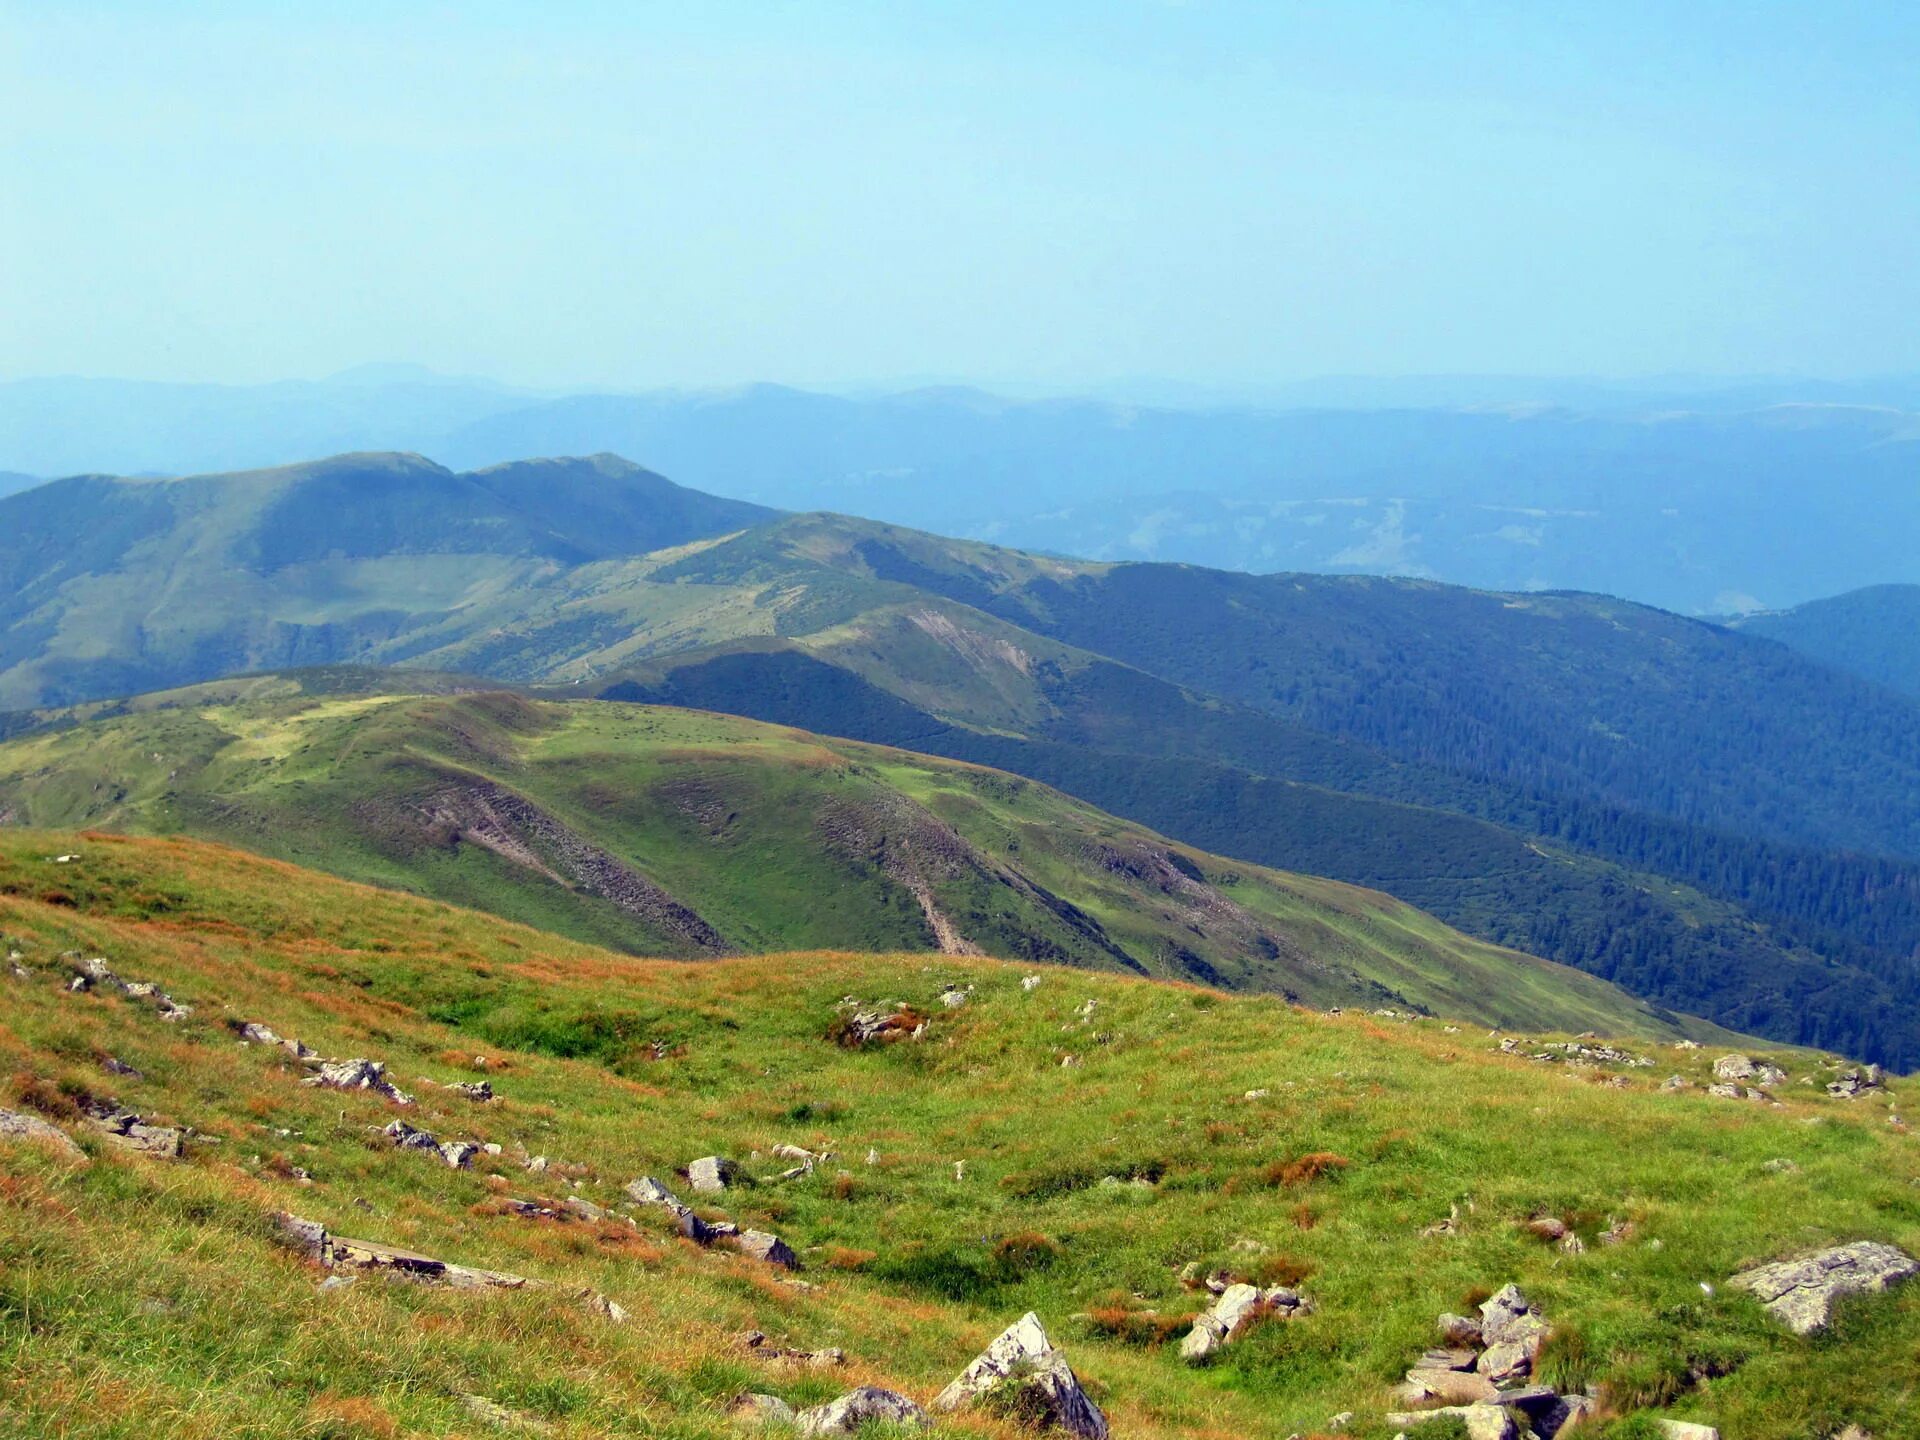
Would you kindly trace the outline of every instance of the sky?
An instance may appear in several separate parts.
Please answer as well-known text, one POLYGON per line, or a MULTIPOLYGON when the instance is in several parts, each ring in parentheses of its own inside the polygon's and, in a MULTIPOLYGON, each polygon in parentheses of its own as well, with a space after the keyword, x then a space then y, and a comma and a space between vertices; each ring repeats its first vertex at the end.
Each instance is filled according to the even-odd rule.
POLYGON ((1868 375, 1920 372, 1920 7, 1889 3, 1461 3, 1147 3, 1135 0, 471 4, 126 4, 0 0, 0 379, 55 373, 251 383, 398 360, 540 387, 882 382, 933 377, 1076 387, 1145 375, 1205 384, 1279 382, 1320 375, 1868 375))

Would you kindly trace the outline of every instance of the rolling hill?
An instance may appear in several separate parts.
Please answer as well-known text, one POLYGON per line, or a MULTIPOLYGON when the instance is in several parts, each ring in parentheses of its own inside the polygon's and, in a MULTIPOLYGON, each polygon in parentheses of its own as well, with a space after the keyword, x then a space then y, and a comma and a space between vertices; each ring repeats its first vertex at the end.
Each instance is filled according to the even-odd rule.
POLYGON ((0 690, 22 705, 110 695, 264 665, 352 662, 484 675, 562 694, 701 706, 995 766, 1037 779, 1187 843, 1247 861, 1384 889, 1481 938, 1572 964, 1662 1003, 1739 1029, 1920 1066, 1919 705, 1752 636, 1595 596, 1498 594, 1360 577, 1248 576, 1185 567, 1074 562, 834 516, 781 516, 696 496, 613 460, 522 463, 495 476, 456 476, 410 457, 347 457, 296 473, 172 482, 61 482, 0 503, 0 517, 37 539, 6 559, 18 581, 0 656, 0 690), (97 496, 111 522, 69 545, 97 496), (289 525, 257 495, 302 495, 289 525), (376 496, 364 516, 328 496, 376 496))
POLYGON ((544 703, 513 695, 260 695, 247 699, 221 687, 0 745, 0 824, 110 827, 215 838, 346 877, 397 886, 635 953, 692 957, 805 948, 993 955, 1277 993, 1312 1004, 1408 1007, 1502 1026, 1707 1037, 1713 1028, 1653 1007, 1581 972, 1466 938, 1388 896, 1192 851, 1017 776, 718 715, 599 702, 544 703))
POLYGON ((233 672, 309 663, 404 659, 448 625, 467 629, 501 610, 515 615, 546 581, 611 555, 637 554, 761 522, 772 512, 686 490, 615 457, 529 462, 458 475, 415 455, 353 455, 270 471, 161 480, 84 476, 53 482, 0 501, 0 527, 10 542, 0 553, 0 708, 16 709, 133 693, 233 672))
MULTIPOLYGON (((925 1404, 1022 1312, 1035 1312, 1117 1434, 1147 1440, 1415 1433, 1394 1387, 1437 1339, 1436 1317, 1475 1309, 1511 1283, 1549 1328, 1531 1379, 1596 1403, 1577 1435, 1646 1440, 1658 1418, 1713 1424, 1741 1440, 1908 1433, 1920 1284, 1841 1300, 1822 1334, 1797 1336, 1733 1277, 1847 1241, 1920 1250, 1920 1156, 1903 1122, 1904 1087, 1832 1096, 1833 1061, 1761 1050, 1778 1106, 1708 1094, 1719 1052, 1642 1045, 1585 1059, 1538 1035, 1511 1051, 1435 1022, 1317 1015, 1266 998, 965 957, 811 953, 686 964, 645 960, 204 843, 0 829, 0 1075, 0 1400, 13 1433, 104 1440, 132 1436, 474 1437, 495 1433, 722 1440, 743 1392, 807 1408, 871 1384, 925 1404), (1216 1303, 1204 1279, 1282 1288, 1299 1317, 1261 1319, 1197 1365, 1179 1354, 1197 1316, 1216 1303), (890 1043, 850 1044, 848 999, 926 1025, 890 1043), (736 1161, 724 1189, 700 1194, 685 1177, 703 1155, 736 1161), (773 1264, 722 1224, 782 1242, 773 1264), (653 1198, 661 1189, 690 1201, 691 1225, 653 1198)), ((940 1434, 1004 1440, 1030 1432, 991 1406, 940 1417, 940 1434)))
POLYGON ((1883 585, 1864 588, 1781 611, 1761 611, 1730 622, 1743 632, 1769 637, 1817 660, 1912 697, 1920 697, 1920 613, 1920 585, 1883 585))

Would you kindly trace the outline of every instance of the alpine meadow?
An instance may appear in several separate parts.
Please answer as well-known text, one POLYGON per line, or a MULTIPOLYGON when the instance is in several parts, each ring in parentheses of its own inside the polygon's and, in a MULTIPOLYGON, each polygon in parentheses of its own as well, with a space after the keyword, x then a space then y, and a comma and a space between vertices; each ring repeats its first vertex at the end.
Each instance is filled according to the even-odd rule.
POLYGON ((1836 8, 1113 0, 375 6, 0 4, 0 802, 0 1440, 1920 1440, 1920 334, 1920 12, 1883 0, 1836 8))

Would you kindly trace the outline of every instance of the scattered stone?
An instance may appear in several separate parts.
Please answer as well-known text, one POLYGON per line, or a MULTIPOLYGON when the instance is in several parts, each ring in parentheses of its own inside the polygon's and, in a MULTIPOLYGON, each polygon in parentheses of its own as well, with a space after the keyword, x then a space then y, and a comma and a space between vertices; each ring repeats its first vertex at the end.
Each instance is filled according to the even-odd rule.
POLYGON ((470 1168, 473 1157, 481 1150, 478 1144, 466 1141, 446 1141, 438 1145, 438 1152, 451 1168, 460 1169, 470 1168))
POLYGON ((0 1140, 9 1142, 36 1141, 46 1143, 69 1158, 86 1159, 85 1151, 62 1129, 39 1117, 23 1112, 0 1109, 0 1140))
POLYGON ((1060 1352, 1053 1347, 1037 1315, 1030 1311, 1000 1334, 932 1403, 936 1411, 952 1411, 978 1402, 984 1395, 1006 1400, 1013 1413, 1028 1427, 1058 1429, 1086 1440, 1106 1440, 1109 1430, 1105 1417, 1085 1391, 1060 1352))
POLYGON ((609 1211, 579 1196, 567 1196, 561 1202, 561 1206, 564 1211, 576 1218, 591 1223, 599 1223, 611 1219, 609 1211))
POLYGON ((1539 1239, 1551 1242, 1561 1241, 1569 1234, 1566 1223, 1555 1216, 1542 1216, 1529 1221, 1526 1227, 1529 1232, 1539 1239))
POLYGON ((1787 1078, 1785 1071, 1776 1066, 1745 1055, 1733 1054, 1716 1061, 1713 1070, 1716 1079, 1723 1081, 1751 1081, 1760 1087, 1782 1084, 1787 1078))
POLYGON ((1023 977, 1021 984, 1023 992, 1030 992, 1039 986, 1042 981, 1042 977, 1036 974, 1023 977))
POLYGON ((430 1132, 415 1127, 405 1121, 396 1119, 383 1128, 382 1132, 396 1148, 430 1150, 439 1150, 438 1138, 430 1132))
POLYGON ((1687 1089, 1691 1087, 1691 1083, 1685 1075, 1674 1074, 1662 1083, 1660 1088, 1664 1091, 1678 1091, 1687 1089))
POLYGON ((862 1386, 828 1403, 801 1411, 795 1418, 795 1427, 801 1436, 851 1435, 870 1423, 882 1423, 926 1429, 931 1423, 924 1410, 913 1401, 895 1392, 874 1386, 862 1386))
POLYGON ((1482 1340, 1485 1347, 1476 1363, 1476 1372, 1497 1383, 1528 1375, 1549 1327, 1544 1319, 1533 1311, 1530 1303, 1517 1286, 1509 1284, 1480 1307, 1482 1340))
MULTIPOLYGON (((1225 1346, 1254 1321, 1267 1315, 1290 1320, 1311 1313, 1313 1306, 1296 1291, 1286 1287, 1276 1287, 1263 1292, 1254 1286, 1242 1283, 1225 1284, 1211 1309, 1196 1318, 1192 1329, 1182 1343, 1180 1355, 1189 1364, 1201 1363, 1225 1346)), ((1209 1278, 1209 1288, 1220 1272, 1209 1278)))
POLYGON ((88 1100, 82 1106, 90 1122, 109 1143, 119 1148, 169 1159, 179 1158, 184 1149, 185 1133, 179 1129, 145 1123, 140 1116, 106 1101, 88 1100))
POLYGON ((756 1426, 793 1423, 796 1414, 787 1402, 773 1395, 755 1392, 745 1392, 735 1398, 728 1407, 728 1417, 739 1423, 756 1426))
POLYGON ((1717 1428, 1702 1424, 1658 1417, 1654 1417, 1654 1423, 1669 1440, 1721 1440, 1717 1428))
POLYGON ((695 1193, 708 1194, 722 1193, 731 1187, 750 1182, 737 1162, 720 1156, 709 1156, 694 1160, 686 1169, 690 1186, 695 1193))
POLYGON ((242 1026, 240 1035, 243 1042, 271 1045, 281 1045, 282 1039, 267 1026, 254 1022, 248 1022, 242 1026))
POLYGON ((1483 1402, 1464 1406, 1446 1407, 1422 1411, 1387 1414, 1384 1418, 1386 1426, 1399 1429, 1411 1429, 1441 1417, 1457 1417, 1462 1421, 1470 1440, 1516 1440, 1518 1431, 1508 1408, 1483 1402))
POLYGON ((1736 1274, 1728 1283, 1755 1294, 1765 1307, 1797 1334, 1805 1335, 1819 1331, 1829 1323, 1833 1302, 1841 1296, 1881 1292, 1919 1272, 1920 1262, 1893 1245, 1875 1242, 1859 1242, 1830 1248, 1799 1259, 1768 1264, 1736 1274))
POLYGON ((1782 1158, 1774 1158, 1763 1163, 1761 1167, 1763 1172, 1771 1174, 1789 1174, 1798 1172, 1799 1166, 1790 1159, 1782 1158))
POLYGON ((490 1082, 483 1080, 455 1083, 444 1087, 451 1092, 473 1101, 482 1103, 490 1101, 495 1098, 490 1082))
POLYGON ((814 1369, 837 1368, 846 1364, 846 1352, 836 1347, 813 1351, 773 1346, 763 1332, 756 1330, 742 1336, 742 1342, 750 1357, 760 1361, 781 1363, 814 1369))
POLYGON ((956 1009, 965 1005, 969 997, 969 990, 949 984, 942 992, 940 996, 940 1002, 944 1008, 956 1009))
POLYGON ((1613 1247, 1625 1242, 1635 1233, 1636 1228, 1633 1222, 1625 1219, 1617 1220, 1610 1219, 1609 1227, 1599 1235, 1600 1243, 1606 1247, 1613 1247))
POLYGON ((1451 1368, 1429 1368, 1422 1366, 1407 1371, 1405 1384, 1396 1391, 1396 1396, 1413 1405, 1435 1400, 1448 1405, 1462 1405, 1494 1400, 1500 1393, 1492 1380, 1483 1375, 1451 1368))
POLYGON ((853 1048, 862 1047, 872 1043, 888 1043, 913 1036, 923 1025, 917 1013, 902 1004, 889 1007, 884 1006, 866 1010, 856 1009, 846 1015, 838 1028, 838 1038, 843 1045, 853 1048))
POLYGON ((384 1064, 362 1057, 348 1059, 322 1061, 317 1068, 318 1073, 304 1080, 303 1084, 341 1090, 371 1090, 381 1094, 397 1105, 410 1106, 415 1102, 386 1079, 384 1064))
POLYGON ((1707 1094, 1716 1098, 1731 1099, 1743 1099, 1756 1102, 1768 1101, 1770 1097, 1762 1090, 1730 1083, 1723 1083, 1707 1087, 1707 1094))
POLYGON ((1267 1098, 1271 1095, 1270 1089, 1264 1088, 1246 1090, 1244 1098, 1249 1101, 1267 1098))
POLYGON ((769 1232, 751 1229, 739 1233, 734 1240, 735 1249, 751 1258, 791 1271, 799 1270, 801 1266, 798 1256, 785 1242, 769 1232))
POLYGON ((1848 1070, 1825 1087, 1828 1093, 1841 1098, 1854 1099, 1872 1090, 1884 1090, 1884 1071, 1878 1064, 1848 1070))

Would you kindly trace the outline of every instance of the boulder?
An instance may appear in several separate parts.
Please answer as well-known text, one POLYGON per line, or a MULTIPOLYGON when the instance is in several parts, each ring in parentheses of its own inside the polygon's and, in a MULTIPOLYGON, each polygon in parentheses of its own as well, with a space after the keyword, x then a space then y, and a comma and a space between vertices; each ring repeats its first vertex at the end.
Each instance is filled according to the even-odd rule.
POLYGON ((801 1436, 852 1435, 865 1425, 878 1422, 926 1429, 931 1424, 924 1410, 913 1401, 895 1392, 874 1386, 862 1386, 830 1402, 801 1411, 795 1418, 795 1427, 801 1436))
POLYGON ((467 1141, 447 1141, 437 1145, 438 1152, 442 1158, 451 1168, 462 1169, 470 1168, 473 1158, 480 1150, 479 1144, 467 1141))
POLYGON ((366 1089, 376 1091, 399 1105, 412 1105, 412 1099, 386 1079, 384 1064, 362 1057, 322 1061, 315 1075, 302 1082, 308 1085, 344 1090, 366 1089))
POLYGON ((1411 1398, 1436 1400, 1449 1405, 1462 1405, 1494 1400, 1499 1392, 1492 1380, 1483 1375, 1447 1368, 1417 1367, 1408 1371, 1406 1378, 1407 1392, 1411 1398), (1424 1392, 1421 1397, 1412 1397, 1412 1391, 1424 1392))
POLYGON ((430 1132, 415 1127, 405 1121, 396 1119, 383 1128, 382 1133, 398 1148, 408 1148, 426 1150, 439 1150, 438 1138, 430 1132))
POLYGON ((728 1407, 728 1416, 739 1423, 750 1425, 765 1425, 773 1423, 792 1423, 795 1413, 787 1402, 773 1395, 756 1392, 745 1392, 735 1398, 728 1407))
POLYGON ((1776 1066, 1739 1053, 1723 1057, 1714 1063, 1713 1072, 1716 1079, 1723 1081, 1749 1081, 1758 1086, 1778 1085, 1787 1079, 1785 1071, 1776 1066))
POLYGON ((1190 1364, 1201 1363, 1224 1346, 1263 1310, 1263 1293, 1254 1286, 1240 1283, 1228 1285, 1209 1310, 1196 1318, 1192 1329, 1182 1343, 1180 1355, 1190 1364))
POLYGON ((1471 1318, 1444 1312, 1438 1319, 1438 1331, 1442 1340, 1450 1346, 1479 1347, 1483 1342, 1481 1323, 1471 1318))
POLYGON ((484 1079, 479 1081, 455 1083, 445 1087, 451 1092, 476 1102, 490 1102, 494 1097, 490 1083, 484 1079))
POLYGON ((328 1235, 322 1223, 295 1216, 287 1212, 279 1212, 270 1217, 276 1233, 282 1242, 308 1259, 325 1262, 328 1255, 328 1235))
POLYGON ((23 1112, 0 1109, 0 1141, 18 1142, 23 1141, 41 1141, 67 1158, 86 1159, 85 1152, 66 1132, 39 1117, 23 1112))
POLYGON ((1583 1395, 1561 1396, 1549 1387, 1537 1385, 1501 1392, 1492 1403, 1519 1411, 1538 1440, 1554 1440, 1559 1433, 1578 1423, 1594 1410, 1596 1403, 1591 1397, 1583 1395))
POLYGON ((625 1193, 634 1203, 670 1207, 680 1203, 667 1188, 652 1176, 641 1176, 629 1182, 624 1188, 625 1193))
POLYGON ((1871 1090, 1884 1089, 1884 1072, 1879 1065, 1869 1065, 1862 1068, 1849 1069, 1826 1086, 1828 1093, 1841 1098, 1854 1099, 1871 1090))
POLYGON ((691 1190, 701 1194, 717 1194, 744 1182, 746 1176, 737 1162, 720 1156, 709 1156, 695 1160, 688 1166, 687 1174, 691 1190))
POLYGON ((1875 1242, 1857 1242, 1824 1250, 1798 1259, 1765 1265, 1736 1274, 1728 1283, 1757 1295, 1763 1305, 1797 1334, 1806 1335, 1823 1329, 1829 1323, 1833 1302, 1841 1296, 1880 1292, 1920 1271, 1920 1262, 1893 1245, 1875 1242))
POLYGON ((1517 1440, 1518 1429, 1508 1408, 1488 1403, 1477 1403, 1472 1405, 1448 1407, 1422 1411, 1390 1413, 1384 1417, 1387 1427, 1408 1431, 1437 1418, 1456 1417, 1462 1421, 1470 1440, 1517 1440))
POLYGON ((1714 1427, 1698 1423, 1655 1417, 1653 1422, 1669 1440, 1720 1440, 1719 1431, 1714 1427))
POLYGON ((801 1266, 797 1255, 785 1242, 769 1232, 750 1229, 738 1234, 734 1241, 735 1248, 741 1253, 758 1260, 789 1270, 799 1270, 801 1266))
POLYGON ((1058 1429, 1087 1440, 1105 1440, 1109 1432, 1105 1417, 1083 1388, 1061 1354, 1053 1347, 1037 1315, 1030 1311, 1000 1334, 933 1402, 934 1410, 951 1411, 970 1405, 989 1395, 1005 1400, 1011 1413, 1028 1427, 1058 1429))

